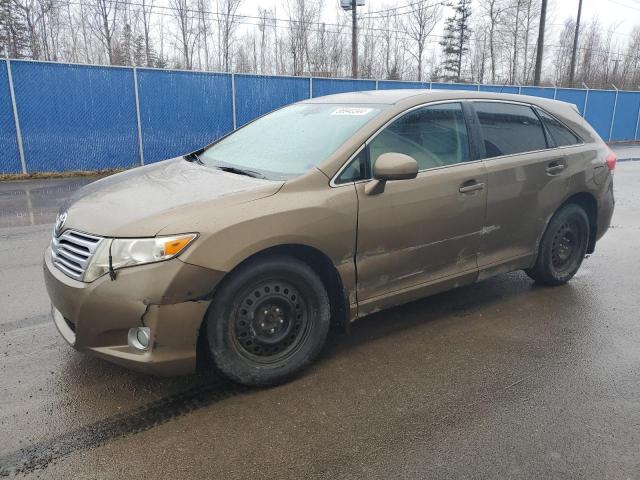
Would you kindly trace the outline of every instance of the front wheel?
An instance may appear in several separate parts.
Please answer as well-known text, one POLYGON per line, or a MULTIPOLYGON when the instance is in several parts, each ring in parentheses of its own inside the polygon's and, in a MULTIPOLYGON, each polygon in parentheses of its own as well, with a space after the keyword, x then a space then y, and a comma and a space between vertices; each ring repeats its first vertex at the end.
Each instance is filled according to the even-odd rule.
POLYGON ((554 214, 548 225, 540 243, 537 260, 534 266, 525 272, 537 282, 544 285, 555 286, 563 284, 570 280, 576 273, 581 265, 587 250, 590 232, 589 221, 585 211, 577 204, 567 204, 554 214))
POLYGON ((232 273, 216 294, 214 302, 206 318, 208 343, 215 364, 222 373, 234 381, 251 386, 270 386, 289 380, 315 359, 325 343, 330 323, 330 302, 325 286, 313 270, 300 260, 283 256, 276 256, 248 262, 232 273))

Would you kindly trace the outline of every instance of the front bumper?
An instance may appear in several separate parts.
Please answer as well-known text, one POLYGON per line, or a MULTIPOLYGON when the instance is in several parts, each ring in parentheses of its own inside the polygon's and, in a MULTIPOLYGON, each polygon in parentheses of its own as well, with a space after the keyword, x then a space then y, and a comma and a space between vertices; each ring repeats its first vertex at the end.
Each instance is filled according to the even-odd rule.
POLYGON ((178 375, 194 372, 196 365, 196 347, 201 324, 211 300, 211 293, 225 273, 185 263, 177 259, 119 270, 114 282, 106 275, 90 283, 79 282, 65 275, 52 264, 50 247, 44 253, 44 273, 46 288, 51 300, 53 321, 65 340, 78 350, 93 354, 129 368, 160 375, 178 375), (128 329, 141 326, 149 327, 151 331, 151 344, 147 351, 136 350, 127 344, 128 329))

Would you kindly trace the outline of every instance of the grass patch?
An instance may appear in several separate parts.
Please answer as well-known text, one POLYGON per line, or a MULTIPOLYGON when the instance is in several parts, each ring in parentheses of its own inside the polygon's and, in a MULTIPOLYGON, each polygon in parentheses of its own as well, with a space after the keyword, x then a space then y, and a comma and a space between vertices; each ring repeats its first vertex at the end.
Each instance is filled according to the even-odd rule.
POLYGON ((51 179, 77 177, 102 177, 107 176, 124 171, 125 169, 106 169, 108 170, 84 171, 47 172, 38 172, 23 174, 0 174, 0 181, 24 180, 41 179, 51 179))

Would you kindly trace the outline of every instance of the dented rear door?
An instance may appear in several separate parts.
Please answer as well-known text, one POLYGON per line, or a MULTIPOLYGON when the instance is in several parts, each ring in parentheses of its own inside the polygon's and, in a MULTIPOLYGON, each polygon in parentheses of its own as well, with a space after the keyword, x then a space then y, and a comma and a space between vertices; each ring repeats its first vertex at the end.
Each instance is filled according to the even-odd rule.
POLYGON ((509 270, 528 266, 535 257, 537 242, 544 230, 548 219, 559 206, 567 194, 571 155, 564 149, 547 148, 544 130, 538 118, 528 105, 500 102, 474 102, 484 140, 485 160, 488 175, 487 196, 487 211, 478 260, 480 269, 490 271, 494 267, 509 270))

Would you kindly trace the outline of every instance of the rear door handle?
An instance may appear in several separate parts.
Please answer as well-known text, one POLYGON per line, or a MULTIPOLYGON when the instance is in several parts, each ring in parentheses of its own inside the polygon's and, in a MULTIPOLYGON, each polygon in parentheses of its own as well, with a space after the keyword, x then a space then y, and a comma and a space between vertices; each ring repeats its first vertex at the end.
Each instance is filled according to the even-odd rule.
POLYGON ((546 168, 546 172, 551 175, 559 174, 560 173, 566 168, 566 164, 562 162, 558 161, 553 161, 548 164, 546 168))
POLYGON ((485 184, 480 182, 476 182, 475 180, 471 180, 462 184, 459 188, 459 192, 462 193, 468 193, 484 189, 485 184))

